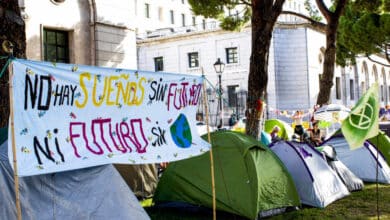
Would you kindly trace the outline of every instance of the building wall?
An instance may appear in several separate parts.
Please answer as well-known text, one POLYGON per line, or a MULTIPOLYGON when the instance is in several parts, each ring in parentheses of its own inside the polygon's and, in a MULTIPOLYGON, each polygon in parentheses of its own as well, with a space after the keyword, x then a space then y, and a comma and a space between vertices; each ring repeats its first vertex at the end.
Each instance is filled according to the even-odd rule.
POLYGON ((136 15, 132 13, 135 6, 134 2, 130 0, 125 1, 121 0, 112 0, 108 1, 104 0, 90 0, 95 7, 94 24, 93 29, 95 46, 96 48, 95 65, 102 66, 119 67, 133 69, 137 69, 136 37, 135 32, 136 25, 135 21, 136 15))
POLYGON ((310 83, 308 80, 307 58, 308 54, 306 38, 306 28, 302 27, 298 28, 278 28, 274 30, 275 64, 275 76, 277 96, 277 109, 293 110, 294 109, 308 109, 310 105, 308 94, 310 83))
POLYGON ((132 69, 138 69, 137 64, 136 43, 135 35, 134 31, 126 28, 119 27, 103 24, 95 24, 95 34, 96 58, 95 65, 100 66, 118 67, 132 69))
MULTIPOLYGON (((267 101, 267 106, 266 110, 265 117, 269 118, 273 118, 277 116, 276 115, 274 109, 278 106, 277 87, 277 78, 276 74, 277 64, 275 52, 275 40, 276 39, 272 38, 270 47, 269 56, 268 75, 267 94, 267 98, 266 103, 267 101)), ((248 53, 250 52, 249 50, 248 53)))
POLYGON ((91 51, 84 49, 83 45, 89 45, 90 36, 89 25, 89 6, 87 1, 66 1, 61 4, 55 4, 50 1, 41 1, 25 0, 25 12, 28 17, 26 21, 26 38, 27 42, 26 47, 26 54, 28 59, 39 60, 43 60, 43 41, 42 34, 43 28, 53 28, 59 30, 69 31, 71 33, 70 40, 70 56, 71 62, 89 64, 90 62, 91 51))
MULTIPOLYGON (((286 0, 283 6, 283 11, 292 11, 303 14, 309 16, 309 15, 304 5, 305 0, 288 0, 287 2, 286 0)), ((306 21, 301 18, 291 15, 281 14, 278 18, 278 22, 283 23, 300 23, 305 22, 306 24, 306 21)))
POLYGON ((172 31, 169 30, 185 32, 188 30, 192 30, 195 28, 199 30, 203 28, 203 21, 209 23, 215 20, 211 19, 206 19, 202 16, 195 16, 192 12, 187 0, 166 0, 162 1, 144 0, 132 0, 134 7, 132 11, 136 15, 135 25, 137 29, 137 33, 141 36, 146 36, 147 34, 151 36, 159 36, 168 34, 172 31), (146 16, 146 4, 150 5, 149 6, 149 17, 146 16), (174 23, 171 23, 171 10, 173 11, 174 23), (185 17, 185 23, 183 28, 182 17, 183 13, 185 17), (195 26, 193 26, 193 16, 195 19, 195 26))
MULTIPOLYGON (((366 58, 362 57, 357 59, 356 65, 353 66, 356 71, 358 76, 358 83, 360 95, 367 89, 361 87, 363 83, 367 88, 367 85, 372 85, 376 81, 378 82, 380 89, 383 85, 383 92, 379 91, 380 101, 380 105, 383 106, 390 104, 390 67, 386 67, 381 65, 366 58), (366 77, 368 75, 368 82, 367 84, 366 77)), ((388 62, 382 57, 375 56, 371 56, 371 58, 382 63, 388 62)))
MULTIPOLYGON (((223 97, 227 100, 227 85, 239 85, 238 90, 247 90, 247 81, 251 48, 251 40, 250 27, 240 32, 229 32, 218 30, 217 26, 204 30, 192 30, 188 32, 186 26, 184 30, 181 23, 181 14, 186 14, 186 25, 192 25, 192 14, 187 1, 175 0, 158 1, 144 0, 114 0, 110 1, 100 0, 68 0, 58 4, 50 0, 44 1, 20 0, 23 16, 26 22, 27 54, 28 59, 43 60, 43 48, 42 29, 47 28, 68 31, 70 36, 70 62, 82 64, 147 70, 154 71, 153 57, 164 56, 164 71, 169 72, 195 74, 205 74, 212 87, 218 87, 218 78, 213 67, 214 62, 219 58, 226 64, 225 47, 238 47, 238 63, 226 65, 222 77, 223 97), (171 26, 174 32, 162 37, 138 39, 138 49, 136 49, 136 32, 153 31, 171 26), (196 68, 188 68, 188 52, 199 52, 200 66, 196 68), (175 24, 170 23, 169 10, 174 10, 175 16, 175 24), (145 17, 145 3, 150 5, 150 18, 145 17), (159 17, 159 9, 163 15, 159 17)), ((269 56, 268 107, 285 110, 302 109, 311 108, 315 103, 319 89, 318 82, 319 75, 322 71, 323 55, 321 49, 325 44, 325 38, 323 34, 303 25, 285 25, 291 21, 297 22, 287 17, 282 18, 274 33, 269 56)), ((335 76, 343 79, 340 87, 342 98, 336 99, 336 86, 332 87, 331 102, 352 106, 364 92, 366 86, 377 80, 383 88, 381 105, 390 104, 390 68, 382 66, 365 58, 359 58, 356 65, 344 68, 336 67, 335 76), (349 80, 354 82, 355 97, 351 100, 349 80)), ((302 10, 302 1, 288 1, 284 8, 294 10, 302 10)), ((196 17, 196 24, 202 23, 203 17, 196 17)), ((232 109, 227 108, 225 114, 229 115, 232 109)), ((384 61, 380 56, 375 58, 384 61)))
MULTIPOLYGON (((305 25, 293 25, 279 24, 274 30, 269 59, 269 78, 267 90, 268 117, 276 117, 276 110, 296 110, 301 109, 306 111, 312 108, 316 103, 319 90, 319 77, 323 72, 325 37, 323 33, 310 28, 305 25)), ((164 56, 164 71, 179 73, 201 74, 202 70, 213 86, 217 86, 218 79, 213 68, 213 64, 218 57, 226 64, 224 47, 238 47, 239 63, 226 66, 222 76, 222 84, 225 92, 228 85, 240 85, 239 89, 247 91, 247 79, 249 71, 249 63, 251 51, 251 43, 250 28, 239 32, 227 32, 219 30, 204 32, 182 34, 138 41, 138 64, 140 69, 154 71, 154 57, 164 56), (188 61, 187 52, 199 51, 200 61, 200 68, 188 69, 188 61)), ((379 84, 388 89, 383 93, 389 103, 390 95, 390 72, 389 68, 371 62, 366 58, 358 59, 357 67, 351 66, 343 68, 336 65, 330 103, 337 103, 352 107, 362 94, 360 85, 365 79, 362 72, 363 63, 366 63, 370 84, 376 80, 372 72, 377 69, 379 84), (350 88, 350 80, 358 82, 359 88, 354 89, 354 99, 351 99, 350 88), (340 78, 339 88, 336 88, 336 77, 340 78), (336 97, 336 89, 340 90, 340 97, 336 97), (386 79, 382 77, 382 72, 385 73, 386 79), (357 73, 359 78, 355 79, 357 73)), ((225 104, 225 117, 232 112, 225 104)), ((385 98, 381 105, 386 104, 385 98)), ((226 92, 223 97, 227 99, 226 92)))
MULTIPOLYGON (((138 63, 139 69, 150 71, 154 71, 154 57, 163 57, 164 65, 164 72, 201 75, 202 73, 206 76, 207 82, 207 87, 216 89, 219 88, 218 78, 213 65, 219 57, 226 65, 221 77, 222 81, 224 104, 224 121, 227 121, 231 113, 237 110, 237 106, 228 107, 228 91, 227 87, 237 85, 236 91, 247 90, 247 80, 249 67, 250 49, 250 41, 251 37, 249 28, 240 32, 212 31, 208 32, 190 33, 182 35, 169 36, 156 39, 146 39, 138 42, 138 63), (227 64, 225 48, 237 47, 238 51, 238 63, 231 64, 227 64), (198 52, 199 56, 199 67, 193 68, 189 68, 188 55, 191 52, 198 52)), ((218 102, 216 94, 209 96, 211 100, 210 110, 212 117, 216 115, 218 102)), ((240 112, 244 113, 245 104, 240 104, 240 112)), ((245 99, 246 96, 240 99, 245 99)))
MULTIPOLYGON (((251 52, 251 40, 250 29, 247 28, 240 32, 213 31, 171 36, 153 39, 146 39, 138 42, 138 65, 140 69, 154 71, 154 58, 162 56, 164 60, 164 71, 168 72, 194 74, 202 75, 202 69, 210 87, 218 88, 218 78, 213 65, 219 57, 222 62, 226 64, 222 76, 223 97, 226 101, 224 105, 224 116, 226 121, 230 114, 238 110, 241 115, 244 115, 247 86, 248 82, 249 64, 251 52), (227 104, 229 98, 227 92, 227 87, 237 85, 236 92, 242 92, 238 94, 239 106, 228 107, 227 104), (238 47, 238 63, 231 64, 227 64, 225 48, 238 47), (199 68, 188 68, 188 52, 199 52, 199 68)), ((268 101, 270 106, 275 106, 276 96, 274 74, 275 70, 274 65, 274 49, 271 45, 269 58, 270 62, 269 68, 268 95, 268 101)), ((217 106, 212 105, 217 103, 215 95, 210 108, 212 113, 217 111, 217 106)))
POLYGON ((228 85, 238 84, 243 88, 247 88, 247 75, 249 66, 250 48, 250 38, 249 29, 240 32, 235 32, 215 31, 204 33, 180 35, 156 39, 149 39, 138 42, 138 65, 140 69, 154 71, 154 58, 162 56, 164 60, 164 72, 195 74, 201 75, 203 70, 204 74, 213 85, 217 84, 218 78, 213 65, 219 57, 222 62, 226 63, 225 47, 237 47, 239 56, 238 63, 226 65, 222 76, 224 87, 228 85), (188 68, 188 52, 199 52, 199 68, 188 68))
POLYGON ((44 28, 67 31, 69 35, 70 62, 79 64, 94 65, 116 67, 124 67, 133 69, 137 69, 137 62, 135 28, 131 22, 134 21, 134 15, 128 12, 134 7, 131 1, 111 0, 113 1, 95 0, 68 0, 61 3, 55 3, 52 1, 43 1, 23 0, 19 5, 25 9, 21 12, 24 14, 26 25, 26 36, 27 42, 26 53, 28 59, 37 60, 43 60, 43 39, 42 34, 44 28))
POLYGON ((306 35, 304 40, 307 42, 307 63, 304 65, 307 65, 307 75, 309 84, 309 88, 307 96, 309 100, 308 107, 313 107, 317 100, 319 89, 319 75, 323 73, 323 66, 324 58, 323 53, 320 49, 324 50, 326 43, 325 35, 322 33, 306 27, 306 35))

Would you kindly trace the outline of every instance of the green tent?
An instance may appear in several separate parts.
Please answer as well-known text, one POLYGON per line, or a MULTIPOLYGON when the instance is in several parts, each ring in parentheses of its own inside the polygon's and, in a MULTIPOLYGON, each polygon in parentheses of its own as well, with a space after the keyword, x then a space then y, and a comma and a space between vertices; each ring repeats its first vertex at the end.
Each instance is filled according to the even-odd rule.
POLYGON ((389 165, 390 165, 390 139, 383 131, 379 131, 379 134, 376 136, 369 139, 369 143, 370 142, 375 146, 377 147, 384 157, 389 165))
MULTIPOLYGON (((299 197, 292 179, 286 168, 275 154, 269 149, 253 138, 241 133, 229 131, 219 131, 211 133, 211 140, 214 158, 215 182, 217 209, 243 216, 255 220, 260 212, 282 208, 300 206, 299 197)), ((210 153, 205 153, 199 156, 171 163, 164 172, 158 184, 154 197, 155 204, 176 201, 189 203, 194 205, 212 208, 212 193, 210 163, 210 153)), ((207 141, 207 134, 202 137, 207 141)))
POLYGON ((278 133, 278 136, 285 140, 290 140, 294 132, 293 128, 287 123, 281 120, 277 119, 268 119, 270 120, 266 120, 265 123, 264 129, 267 133, 271 133, 271 132, 274 127, 275 126, 279 126, 280 130, 278 133))

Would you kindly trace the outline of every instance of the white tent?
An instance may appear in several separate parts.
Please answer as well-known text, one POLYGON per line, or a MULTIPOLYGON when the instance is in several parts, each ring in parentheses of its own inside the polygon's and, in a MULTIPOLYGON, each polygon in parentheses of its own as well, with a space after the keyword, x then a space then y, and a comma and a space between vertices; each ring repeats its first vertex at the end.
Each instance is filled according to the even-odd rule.
POLYGON ((336 152, 333 147, 328 145, 325 145, 315 149, 319 150, 324 154, 328 164, 338 175, 350 192, 353 191, 361 190, 364 188, 364 184, 362 180, 359 178, 351 171, 339 160, 338 160, 336 152))
POLYGON ((331 104, 320 107, 317 111, 314 112, 314 119, 317 120, 321 120, 329 122, 336 122, 340 120, 344 120, 349 114, 351 110, 343 105, 337 104, 331 104))
POLYGON ((295 182, 302 204, 323 208, 336 200, 349 195, 349 191, 342 181, 327 163, 322 154, 305 143, 283 141, 279 141, 270 145, 270 149, 278 156, 287 168, 295 182))
POLYGON ((336 134, 329 139, 322 145, 329 145, 333 146, 336 151, 338 159, 344 163, 354 174, 366 182, 376 182, 377 177, 376 173, 378 167, 378 182, 381 183, 390 184, 390 169, 384 158, 381 153, 377 151, 375 147, 366 141, 363 146, 355 150, 351 150, 348 143, 345 138, 341 134, 336 134))
MULTIPOLYGON (((51 174, 39 175, 24 177, 19 178, 20 199, 22 219, 81 219, 98 219, 96 220, 115 219, 144 220, 150 219, 132 192, 113 165, 105 165, 95 167, 51 174)), ((0 146, 0 219, 16 219, 17 215, 16 213, 13 172, 7 156, 8 146, 8 141, 4 141, 0 146)))

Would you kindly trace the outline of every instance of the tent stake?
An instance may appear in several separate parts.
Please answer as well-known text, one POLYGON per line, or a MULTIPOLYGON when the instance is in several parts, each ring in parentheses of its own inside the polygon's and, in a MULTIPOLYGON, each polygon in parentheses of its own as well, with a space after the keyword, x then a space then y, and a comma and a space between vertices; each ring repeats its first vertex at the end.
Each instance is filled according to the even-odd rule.
POLYGON ((13 99, 13 85, 12 81, 13 75, 13 70, 12 65, 9 65, 8 71, 9 73, 9 84, 10 104, 10 117, 12 144, 13 158, 14 178, 15 198, 16 207, 17 215, 17 219, 20 220, 22 219, 21 212, 20 200, 19 185, 19 181, 17 165, 17 159, 15 141, 14 120, 13 99))
MULTIPOLYGON (((205 86, 206 86, 205 82, 203 80, 203 103, 206 114, 206 125, 208 137, 208 141, 210 144, 210 151, 209 149, 210 155, 210 167, 211 171, 212 189, 212 194, 213 214, 213 220, 216 220, 216 197, 215 188, 214 169, 214 165, 212 147, 211 138, 210 134, 209 121, 208 107, 207 103, 205 86)), ((203 79, 205 79, 203 71, 203 67, 202 69, 202 75, 203 79)))

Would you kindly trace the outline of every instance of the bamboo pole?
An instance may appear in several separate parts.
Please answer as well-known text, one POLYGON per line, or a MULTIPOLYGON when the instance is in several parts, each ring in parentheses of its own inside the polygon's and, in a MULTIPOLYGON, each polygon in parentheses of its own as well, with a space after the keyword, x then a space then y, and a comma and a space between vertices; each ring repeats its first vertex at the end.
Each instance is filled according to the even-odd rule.
MULTIPOLYGON (((376 140, 377 146, 374 146, 377 151, 376 154, 376 210, 377 218, 378 220, 380 219, 379 202, 379 185, 378 181, 379 175, 379 144, 380 146, 379 139, 379 133, 377 133, 376 140)), ((379 131, 379 128, 378 129, 379 131)))
POLYGON ((208 141, 210 144, 210 151, 209 149, 210 155, 210 167, 211 171, 212 189, 212 195, 213 213, 213 220, 216 220, 216 194, 215 190, 214 165, 213 155, 211 139, 210 133, 209 122, 208 106, 207 103, 205 86, 206 86, 204 78, 203 68, 202 67, 203 86, 203 103, 206 114, 206 125, 208 137, 208 141))
POLYGON ((8 68, 9 76, 9 84, 10 104, 10 118, 11 130, 12 144, 13 158, 14 178, 15 198, 16 207, 17 215, 17 219, 20 220, 22 219, 21 212, 20 200, 19 185, 19 181, 17 163, 17 159, 15 141, 14 117, 13 100, 13 71, 12 63, 10 63, 8 68))

